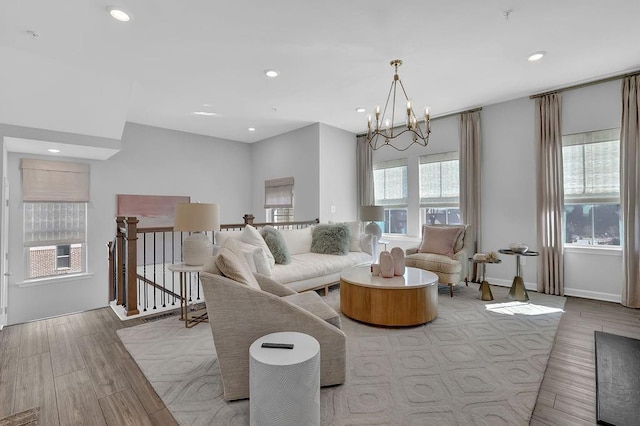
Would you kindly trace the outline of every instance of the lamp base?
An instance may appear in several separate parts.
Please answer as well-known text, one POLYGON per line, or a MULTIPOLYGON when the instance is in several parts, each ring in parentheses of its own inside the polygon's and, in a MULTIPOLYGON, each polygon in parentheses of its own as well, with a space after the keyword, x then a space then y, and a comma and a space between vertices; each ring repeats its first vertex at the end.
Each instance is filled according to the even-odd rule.
POLYGON ((204 265, 207 259, 213 255, 213 242, 202 232, 193 232, 192 234, 186 237, 183 241, 183 260, 186 265, 193 266, 199 266, 204 265))
POLYGON ((373 222, 371 222, 365 226, 365 234, 371 234, 376 235, 378 240, 380 240, 382 233, 381 229, 378 224, 372 221, 373 222))

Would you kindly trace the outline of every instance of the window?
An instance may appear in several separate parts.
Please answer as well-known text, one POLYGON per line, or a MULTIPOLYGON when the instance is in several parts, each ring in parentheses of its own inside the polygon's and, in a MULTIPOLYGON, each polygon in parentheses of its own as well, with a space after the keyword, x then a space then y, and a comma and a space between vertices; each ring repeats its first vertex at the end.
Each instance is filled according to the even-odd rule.
POLYGON ((407 195, 408 191, 407 176, 407 163, 406 159, 398 159, 374 164, 374 183, 375 205, 382 205, 385 209, 385 219, 382 225, 382 229, 384 233, 402 234, 407 234, 407 195))
POLYGON ((81 273, 85 271, 86 227, 86 203, 52 203, 40 202, 36 203, 24 202, 24 222, 25 248, 27 252, 27 263, 28 279, 40 278, 72 273, 81 273))
POLYGON ((26 274, 28 279, 58 276, 66 274, 86 272, 87 203, 89 199, 89 168, 88 164, 30 159, 21 159, 22 177, 22 189, 24 228, 24 241, 26 264, 26 274))
POLYGON ((461 224, 459 204, 459 161, 457 152, 420 156, 419 174, 420 184, 420 208, 421 224, 461 224))
POLYGON ((595 246, 599 245, 620 246, 620 156, 619 129, 611 129, 563 136, 564 214, 565 231, 564 240, 566 244, 595 246))
POLYGON ((265 205, 267 222, 290 222, 294 220, 294 216, 293 201, 294 193, 293 189, 294 185, 294 177, 287 177, 285 178, 272 179, 265 181, 265 205))

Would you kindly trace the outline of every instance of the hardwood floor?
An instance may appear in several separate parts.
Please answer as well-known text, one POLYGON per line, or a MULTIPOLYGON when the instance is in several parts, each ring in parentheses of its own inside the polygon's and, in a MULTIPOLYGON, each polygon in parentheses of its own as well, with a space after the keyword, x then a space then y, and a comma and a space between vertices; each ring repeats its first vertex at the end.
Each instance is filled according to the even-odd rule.
POLYGON ((640 339, 640 309, 627 309, 618 304, 568 297, 558 330, 530 425, 596 425, 595 401, 596 397, 595 376, 594 331, 602 331, 640 339))
POLYGON ((129 354, 124 348, 116 334, 117 329, 142 324, 143 320, 120 321, 109 307, 76 314, 7 327, 0 332, 0 418, 35 407, 40 407, 40 425, 173 425, 177 424, 129 354))
MULTIPOLYGON (((175 421, 117 337, 115 331, 120 328, 138 325, 142 320, 120 321, 109 307, 97 310, 8 327, 0 332, 0 418, 37 406, 41 409, 41 425, 176 425, 175 421)), ((593 331, 598 330, 640 339, 640 310, 627 309, 618 304, 575 298, 568 298, 531 420, 531 425, 595 425, 595 373, 593 331)))

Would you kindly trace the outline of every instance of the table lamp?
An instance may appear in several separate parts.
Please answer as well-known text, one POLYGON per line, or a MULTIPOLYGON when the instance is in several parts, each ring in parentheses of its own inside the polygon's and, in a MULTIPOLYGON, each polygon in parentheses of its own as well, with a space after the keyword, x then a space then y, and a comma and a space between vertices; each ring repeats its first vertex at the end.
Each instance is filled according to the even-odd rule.
POLYGON ((178 203, 175 210, 174 231, 187 232, 192 232, 183 241, 183 260, 186 265, 195 266, 204 265, 205 261, 212 255, 213 244, 211 239, 206 236, 203 231, 212 231, 219 230, 220 225, 219 220, 219 206, 215 204, 195 203, 178 203))
POLYGON ((379 221, 384 221, 384 206, 374 206, 361 206, 360 213, 360 217, 361 221, 370 221, 370 223, 365 226, 365 234, 372 234, 377 236, 378 240, 382 237, 382 230, 376 222, 379 221))

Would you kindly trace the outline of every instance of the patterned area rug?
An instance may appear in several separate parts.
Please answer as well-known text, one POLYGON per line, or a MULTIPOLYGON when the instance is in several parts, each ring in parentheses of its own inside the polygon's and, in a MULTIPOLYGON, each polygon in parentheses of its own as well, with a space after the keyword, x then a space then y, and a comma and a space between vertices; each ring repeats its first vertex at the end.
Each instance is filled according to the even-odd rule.
MULTIPOLYGON (((476 299, 478 284, 470 284, 468 288, 461 286, 454 297, 439 295, 439 317, 429 324, 408 328, 383 328, 370 326, 342 317, 342 327, 348 337, 347 381, 344 385, 321 389, 322 425, 528 425, 566 298, 530 292, 530 303, 511 302, 506 299, 508 289, 492 286, 495 301, 485 302, 476 299)), ((120 337, 170 411, 181 425, 249 425, 249 400, 227 402, 222 399, 222 386, 210 329, 205 323, 188 330, 175 317, 117 331, 120 337)), ((339 291, 337 287, 324 299, 339 312, 339 291)))

